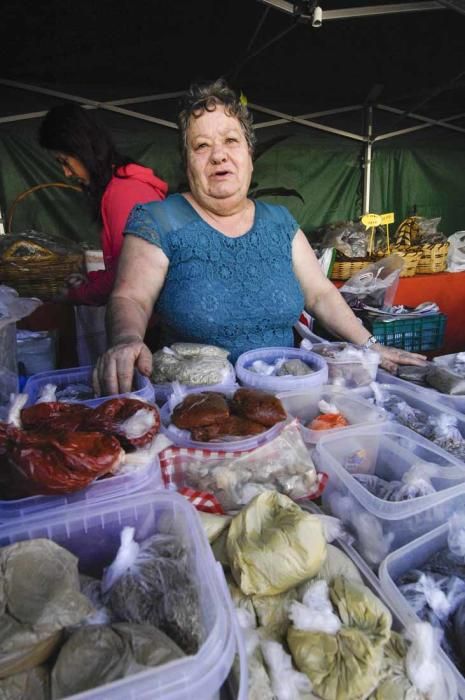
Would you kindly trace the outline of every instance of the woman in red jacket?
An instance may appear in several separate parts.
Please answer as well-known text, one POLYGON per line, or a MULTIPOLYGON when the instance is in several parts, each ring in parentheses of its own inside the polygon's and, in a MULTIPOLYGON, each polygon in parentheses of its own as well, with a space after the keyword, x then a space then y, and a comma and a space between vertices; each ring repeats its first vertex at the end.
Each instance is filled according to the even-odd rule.
POLYGON ((107 302, 115 281, 118 260, 123 243, 123 231, 130 212, 135 205, 165 199, 168 189, 167 184, 155 175, 151 169, 135 163, 118 152, 109 134, 98 123, 90 112, 76 104, 71 103, 54 107, 47 113, 40 127, 39 138, 40 145, 53 152, 55 158, 62 167, 65 176, 73 178, 88 195, 95 216, 101 223, 101 244, 106 269, 90 273, 86 276, 75 274, 69 278, 66 299, 75 304, 100 306, 107 302))

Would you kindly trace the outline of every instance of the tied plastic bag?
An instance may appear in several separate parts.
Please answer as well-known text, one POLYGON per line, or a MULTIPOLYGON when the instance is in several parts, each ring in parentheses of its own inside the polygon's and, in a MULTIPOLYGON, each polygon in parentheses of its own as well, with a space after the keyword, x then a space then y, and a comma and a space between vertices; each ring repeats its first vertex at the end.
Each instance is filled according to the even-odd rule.
POLYGON ((449 245, 447 264, 447 271, 452 272, 459 272, 465 270, 465 231, 458 231, 448 237, 449 245))
POLYGON ((363 309, 366 305, 375 308, 382 308, 386 306, 392 306, 399 282, 400 274, 404 264, 403 260, 399 255, 393 254, 368 265, 360 271, 355 274, 340 288, 340 292, 351 307, 357 309, 363 309))
POLYGON ((233 576, 244 594, 266 596, 283 593, 296 585, 317 574, 326 557, 326 544, 322 526, 317 516, 309 514, 288 498, 273 490, 257 497, 234 518, 230 526, 227 541, 227 552, 233 576))
POLYGON ((149 623, 163 631, 177 643, 185 653, 196 653, 199 646, 201 635, 200 609, 197 589, 192 579, 190 562, 188 552, 179 538, 173 535, 157 534, 143 541, 140 545, 134 541, 134 528, 127 527, 122 530, 120 547, 113 563, 106 569, 102 582, 105 603, 120 620, 137 623, 149 623))
POLYGON ((349 221, 344 221, 331 224, 324 227, 324 232, 321 244, 322 248, 333 248, 347 257, 360 258, 366 257, 369 237, 369 232, 363 224, 359 222, 349 221))

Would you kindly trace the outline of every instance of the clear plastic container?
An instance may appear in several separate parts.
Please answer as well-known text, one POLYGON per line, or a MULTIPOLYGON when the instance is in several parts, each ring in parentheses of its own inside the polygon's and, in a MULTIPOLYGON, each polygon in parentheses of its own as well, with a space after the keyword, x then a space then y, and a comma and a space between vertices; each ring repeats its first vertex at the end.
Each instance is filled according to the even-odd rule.
POLYGON ((56 366, 56 332, 52 331, 37 331, 17 330, 17 360, 22 374, 29 376, 42 372, 49 372, 55 370, 56 366))
MULTIPOLYGON (((452 396, 437 392, 441 402, 451 407, 455 410, 460 412, 465 413, 465 395, 458 395, 452 396)), ((433 358, 433 362, 441 366, 452 369, 456 357, 456 353, 440 356, 433 358)))
POLYGON ((326 472, 330 478, 322 495, 322 502, 325 509, 342 519, 355 537, 355 546, 369 564, 376 567, 387 553, 401 546, 442 523, 458 508, 465 506, 465 467, 462 462, 409 429, 392 424, 383 424, 379 426, 352 428, 324 438, 316 445, 313 457, 319 471, 326 472), (430 479, 437 493, 399 502, 386 501, 373 495, 353 477, 352 473, 373 474, 388 481, 399 480, 408 469, 420 461, 436 464, 440 469, 440 474, 430 479), (363 538, 367 534, 379 539, 376 544, 363 538), (367 519, 372 525, 372 533, 366 533, 367 519), (351 468, 351 474, 346 467, 351 468))
POLYGON ((360 349, 356 346, 345 342, 322 343, 313 345, 312 351, 323 357, 327 364, 328 368, 328 383, 347 388, 357 388, 371 383, 376 377, 380 360, 379 354, 373 350, 360 349), (327 357, 325 353, 329 350, 342 351, 348 347, 352 347, 360 350, 363 354, 360 359, 340 359, 327 357))
POLYGON ((345 391, 328 385, 324 385, 303 391, 289 392, 277 394, 287 413, 291 416, 299 419, 301 432, 305 443, 314 444, 327 435, 346 430, 355 425, 363 425, 382 422, 386 421, 386 415, 383 409, 378 408, 364 399, 354 395, 354 392, 345 391), (334 404, 350 424, 345 428, 337 428, 329 430, 313 430, 305 426, 313 420, 320 412, 318 405, 321 400, 334 404))
POLYGON ((106 501, 130 494, 148 490, 164 490, 158 455, 152 454, 148 450, 145 464, 141 462, 145 450, 140 450, 127 455, 126 466, 121 474, 96 480, 87 487, 75 493, 67 495, 52 495, 34 496, 13 500, 0 500, 0 525, 18 518, 23 518, 53 509, 65 507, 76 504, 83 505, 106 501), (134 467, 132 471, 127 470, 132 463, 134 467))
POLYGON ((328 375, 328 369, 325 361, 320 356, 308 351, 296 348, 276 347, 271 347, 248 351, 239 356, 235 366, 238 381, 244 386, 271 392, 295 391, 307 389, 327 383, 328 375), (295 376, 290 375, 278 376, 268 376, 259 374, 249 369, 252 363, 258 360, 271 364, 282 358, 287 360, 299 359, 309 366, 313 371, 309 375, 295 376))
MULTIPOLYGON (((41 391, 46 384, 55 384, 59 390, 64 389, 73 384, 86 384, 92 387, 92 378, 93 366, 80 367, 40 373, 29 378, 24 388, 24 393, 28 394, 29 398, 26 405, 29 406, 35 404, 39 396, 41 391)), ((81 401, 75 400, 74 403, 82 403, 88 406, 93 407, 97 406, 111 398, 115 398, 123 396, 135 398, 152 403, 154 402, 154 389, 149 379, 136 371, 134 377, 134 390, 128 393, 109 396, 104 396, 81 401)))
POLYGON ((126 526, 134 527, 136 542, 158 533, 175 534, 181 538, 189 553, 193 577, 199 594, 203 637, 201 646, 197 653, 70 697, 82 700, 146 700, 158 698, 165 700, 216 699, 233 663, 236 647, 241 660, 241 685, 239 695, 240 700, 247 699, 247 668, 243 638, 239 628, 220 564, 216 563, 196 511, 186 499, 176 494, 149 491, 145 493, 123 497, 114 501, 48 512, 44 517, 32 517, 18 524, 0 528, 0 546, 37 538, 48 538, 72 552, 78 558, 80 572, 100 578, 104 569, 114 558, 119 547, 121 529, 126 526))
MULTIPOLYGON (((215 392, 220 392, 232 390, 233 391, 240 386, 236 383, 229 383, 206 385, 190 386, 179 384, 180 389, 186 393, 210 391, 215 392)), ((153 384, 155 395, 155 401, 159 407, 164 405, 174 391, 174 383, 168 383, 164 384, 153 384)))
MULTIPOLYGON (((446 414, 454 417, 457 423, 457 428, 465 440, 465 415, 440 400, 440 396, 437 392, 432 396, 425 395, 425 392, 418 392, 414 386, 408 382, 403 382, 402 386, 398 383, 388 384, 379 384, 380 391, 385 391, 401 400, 405 401, 411 407, 422 411, 429 417, 439 417, 446 414)), ((353 392, 355 394, 366 399, 370 399, 374 397, 373 390, 369 387, 364 387, 353 392)), ((388 419, 392 420, 391 415, 388 419)))
POLYGON ((310 341, 313 344, 319 344, 329 342, 322 338, 316 334, 300 321, 294 324, 294 329, 301 339, 310 341))
MULTIPOLYGON (((261 434, 242 438, 233 436, 228 440, 214 440, 207 442, 195 441, 189 438, 189 431, 177 428, 171 421, 172 409, 168 402, 160 409, 161 427, 161 432, 172 441, 175 446, 214 451, 226 451, 231 452, 251 450, 270 441, 279 434, 285 424, 284 420, 278 423, 261 434)), ((231 398, 237 389, 233 388, 218 393, 223 393, 226 397, 231 398)), ((188 390, 185 394, 196 393, 196 389, 188 390)))
MULTIPOLYGON (((414 568, 421 568, 427 561, 431 557, 439 550, 447 547, 448 529, 449 524, 445 523, 393 552, 391 552, 381 564, 379 570, 379 575, 382 589, 388 601, 404 625, 420 620, 398 588, 396 581, 405 573, 414 568)), ((445 652, 441 649, 439 653, 444 662, 451 672, 455 679, 460 697, 465 700, 465 679, 445 652)))

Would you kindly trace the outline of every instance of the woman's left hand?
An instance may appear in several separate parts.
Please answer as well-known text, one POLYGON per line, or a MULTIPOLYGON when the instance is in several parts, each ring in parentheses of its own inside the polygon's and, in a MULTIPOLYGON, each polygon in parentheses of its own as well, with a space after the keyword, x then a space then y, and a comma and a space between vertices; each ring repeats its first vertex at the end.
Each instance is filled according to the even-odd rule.
POLYGON ((378 352, 381 357, 380 367, 394 374, 397 372, 398 365, 414 365, 423 366, 427 360, 426 356, 400 349, 386 346, 377 343, 372 346, 372 349, 378 352))

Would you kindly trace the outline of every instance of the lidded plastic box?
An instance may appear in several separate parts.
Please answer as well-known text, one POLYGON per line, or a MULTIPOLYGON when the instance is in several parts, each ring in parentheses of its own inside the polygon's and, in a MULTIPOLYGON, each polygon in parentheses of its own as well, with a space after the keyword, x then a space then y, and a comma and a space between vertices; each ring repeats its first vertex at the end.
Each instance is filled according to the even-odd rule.
MULTIPOLYGON (((46 384, 52 384, 57 386, 58 390, 62 390, 74 384, 83 384, 92 387, 92 378, 93 366, 80 367, 39 373, 34 375, 28 379, 23 391, 29 395, 29 399, 26 406, 34 405, 39 397, 41 391, 46 384)), ((82 400, 72 400, 73 402, 82 403, 88 406, 93 407, 97 406, 111 398, 115 398, 125 396, 138 399, 149 402, 154 402, 154 391, 153 386, 148 378, 135 371, 134 378, 134 390, 128 393, 94 398, 82 400)))
MULTIPOLYGON (((439 550, 447 547, 448 531, 448 524, 445 523, 389 554, 381 564, 379 570, 379 575, 382 589, 388 601, 403 624, 407 625, 412 622, 418 622, 419 618, 414 611, 397 586, 396 582, 402 575, 415 568, 421 569, 424 564, 439 550)), ((455 679, 460 697, 465 699, 465 679, 445 652, 441 649, 439 653, 442 659, 451 672, 455 679)))
POLYGON ((316 447, 313 457, 319 471, 326 472, 330 478, 322 495, 322 502, 325 509, 343 520, 355 537, 355 546, 369 564, 376 567, 388 553, 444 522, 458 508, 465 506, 465 467, 463 463, 421 436, 406 428, 389 423, 371 427, 356 427, 322 438, 316 447), (430 478, 436 493, 398 502, 384 500, 375 496, 353 477, 352 473, 373 474, 388 481, 399 480, 411 467, 420 462, 427 462, 438 465, 438 475, 430 478))
MULTIPOLYGON (((195 441, 190 438, 190 431, 177 428, 171 421, 171 416, 174 409, 168 400, 160 410, 161 426, 161 432, 168 438, 178 447, 183 447, 214 451, 226 451, 230 452, 245 451, 251 450, 270 441, 279 434, 286 421, 281 421, 262 433, 246 437, 238 437, 230 436, 230 439, 216 440, 212 440, 207 442, 195 441)), ((233 388, 219 392, 230 398, 234 395, 236 388, 233 388)), ((189 389, 186 394, 198 393, 197 389, 189 389)))
POLYGON ((100 578, 104 568, 112 562, 119 547, 121 530, 126 526, 135 527, 135 540, 139 542, 157 533, 177 535, 183 542, 190 558, 192 574, 199 596, 202 633, 202 643, 197 653, 69 697, 84 700, 134 700, 162 698, 166 700, 188 700, 195 698, 210 700, 218 697, 218 693, 232 666, 237 646, 241 662, 241 686, 239 696, 241 700, 247 700, 247 672, 244 645, 220 564, 216 563, 196 511, 188 501, 177 494, 148 491, 143 494, 128 496, 109 502, 48 512, 45 517, 32 517, 18 524, 0 528, 0 546, 6 546, 15 542, 39 538, 48 538, 72 552, 79 559, 79 572, 100 578))
POLYGON ((0 500, 0 525, 18 518, 24 518, 57 508, 68 507, 75 504, 84 505, 103 502, 131 494, 148 490, 156 491, 164 488, 158 455, 148 450, 139 450, 127 455, 126 464, 121 473, 96 480, 84 489, 68 495, 41 495, 12 500, 0 500))
POLYGON ((356 388, 369 384, 375 380, 380 362, 380 357, 378 353, 372 350, 360 348, 358 346, 345 342, 334 342, 328 343, 324 342, 312 345, 312 351, 323 357, 327 364, 328 368, 328 383, 347 388, 356 388), (332 358, 327 354, 332 353, 345 353, 338 357, 332 358), (347 354, 352 348, 355 351, 353 357, 347 354), (355 353, 358 350, 358 357, 355 353))
MULTIPOLYGON (((379 388, 382 392, 386 392, 402 401, 404 401, 410 406, 425 413, 428 417, 439 418, 445 414, 454 418, 458 429, 465 441, 465 415, 446 404, 440 401, 438 392, 433 395, 429 395, 424 392, 418 392, 414 386, 407 382, 403 382, 403 384, 398 383, 388 384, 380 384, 379 388)), ((353 392, 355 394, 366 399, 371 399, 374 395, 373 390, 369 387, 364 387, 353 392)), ((392 415, 388 415, 388 420, 396 422, 392 415)))
POLYGON ((355 425, 363 425, 382 422, 386 421, 386 415, 384 410, 377 407, 364 399, 357 396, 353 392, 342 390, 332 386, 323 385, 303 391, 288 392, 277 394, 287 413, 291 416, 299 419, 301 424, 300 428, 303 438, 306 443, 314 444, 327 435, 346 430, 355 425), (318 404, 322 400, 334 405, 349 423, 348 428, 336 428, 328 430, 313 430, 305 426, 321 413, 318 404))
POLYGON ((313 352, 296 348, 278 347, 270 347, 248 351, 240 355, 235 366, 237 378, 243 386, 271 392, 297 391, 306 389, 326 383, 328 376, 328 369, 325 360, 313 352), (278 360, 284 358, 288 360, 298 359, 308 365, 312 371, 307 375, 296 376, 292 375, 277 376, 260 374, 250 369, 252 364, 258 360, 272 365, 278 360))

